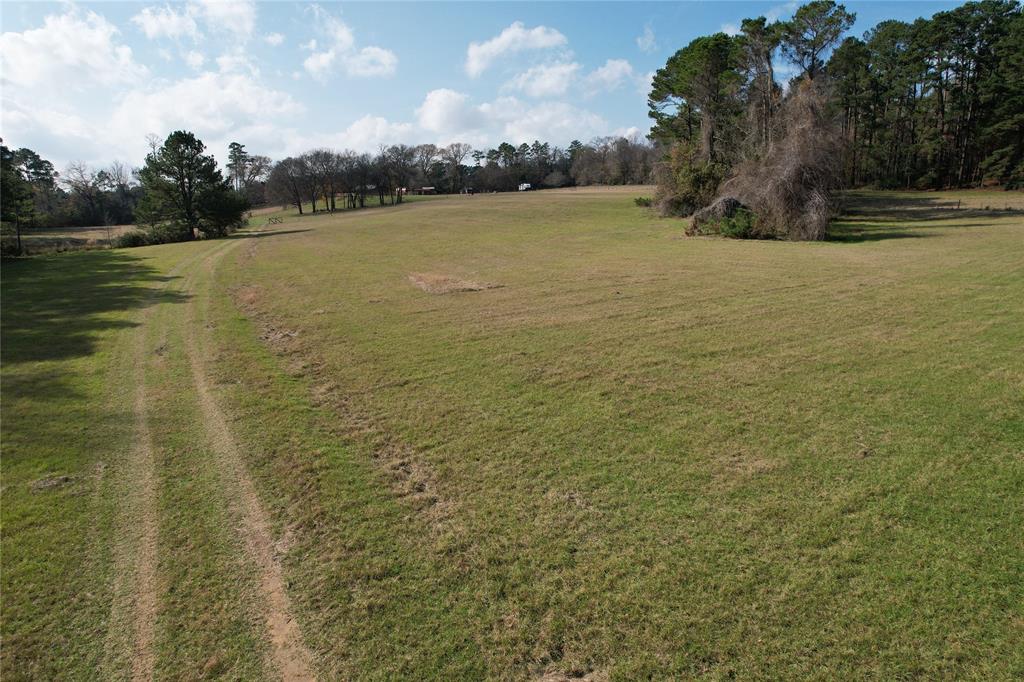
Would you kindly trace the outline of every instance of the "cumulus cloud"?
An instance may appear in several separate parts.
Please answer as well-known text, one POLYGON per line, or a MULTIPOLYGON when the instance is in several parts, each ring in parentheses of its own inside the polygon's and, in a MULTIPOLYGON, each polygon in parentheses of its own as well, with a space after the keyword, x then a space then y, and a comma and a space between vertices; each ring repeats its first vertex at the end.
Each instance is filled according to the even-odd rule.
POLYGON ((209 72, 149 89, 129 92, 118 103, 111 114, 108 133, 121 143, 130 159, 142 156, 145 136, 150 133, 164 134, 175 129, 194 130, 211 149, 219 150, 227 145, 230 136, 235 135, 252 141, 253 146, 279 144, 274 139, 274 121, 279 126, 304 111, 303 106, 286 93, 267 88, 249 74, 209 72), (242 131, 264 128, 266 134, 263 140, 246 135, 242 131))
POLYGON ((198 70, 201 69, 205 62, 205 57, 200 51, 193 50, 184 54, 184 59, 187 65, 194 69, 198 70))
POLYGON ((258 76, 260 72, 258 68, 253 61, 249 53, 239 46, 217 57, 216 61, 218 68, 222 73, 247 72, 254 76, 258 76))
POLYGON ((293 155, 307 151, 311 148, 326 146, 335 149, 371 153, 376 152, 381 146, 402 143, 413 144, 419 141, 415 125, 407 122, 392 122, 381 116, 366 115, 356 120, 341 132, 313 135, 290 133, 286 140, 287 153, 293 155))
POLYGON ((46 16, 42 27, 18 33, 10 32, 0 35, 0 64, 5 88, 30 88, 39 95, 43 90, 59 94, 67 90, 80 91, 99 85, 107 86, 138 81, 148 75, 146 67, 136 62, 130 47, 116 43, 118 29, 103 17, 91 11, 85 13, 73 7, 61 14, 46 16))
POLYGON ((500 97, 493 101, 475 104, 467 94, 448 89, 439 89, 427 93, 423 103, 416 111, 419 139, 444 144, 456 141, 467 142, 476 146, 494 145, 501 141, 508 141, 517 144, 540 139, 563 145, 576 137, 586 138, 611 132, 607 122, 599 115, 564 102, 546 102, 531 104, 514 97, 500 97))
POLYGON ((263 37, 263 41, 272 46, 279 46, 283 43, 285 38, 283 34, 275 32, 267 34, 263 37))
MULTIPOLYGON (((139 162, 146 152, 146 134, 164 135, 177 128, 191 129, 220 157, 232 139, 243 140, 249 148, 278 158, 317 146, 373 152, 382 144, 429 142, 444 144, 459 141, 485 148, 506 140, 517 144, 539 139, 562 145, 575 138, 586 139, 615 131, 600 115, 566 101, 535 101, 530 98, 557 98, 590 83, 608 89, 639 78, 625 60, 610 60, 586 78, 582 66, 566 57, 522 71, 505 84, 501 97, 482 101, 450 88, 430 90, 413 110, 390 119, 371 111, 339 129, 315 130, 302 120, 305 109, 295 97, 262 81, 253 51, 244 49, 247 35, 267 44, 282 44, 255 30, 245 9, 252 3, 210 3, 221 28, 214 28, 203 4, 154 6, 137 13, 127 25, 155 39, 205 39, 219 51, 194 45, 157 45, 189 68, 175 79, 154 79, 122 41, 115 26, 96 13, 69 6, 44 19, 39 28, 0 35, 0 61, 3 89, 2 125, 4 137, 38 150, 59 165, 75 158, 101 166, 116 157, 139 162), (225 34, 227 38, 212 40, 214 29, 225 34), (234 21, 238 30, 224 27, 234 21)), ((384 47, 362 45, 340 17, 321 14, 314 23, 317 42, 309 45, 299 77, 314 76, 324 80, 338 73, 360 78, 394 74, 398 58, 384 47)), ((485 70, 497 56, 533 45, 565 45, 564 35, 543 27, 530 29, 512 24, 513 34, 476 53, 485 70)))
POLYGON ((545 97, 561 95, 565 93, 575 78, 580 69, 580 64, 573 62, 534 66, 522 73, 518 74, 504 85, 503 89, 520 91, 531 97, 545 97))
POLYGON ((211 30, 229 33, 242 38, 246 38, 252 35, 255 27, 257 10, 254 0, 198 0, 197 4, 191 4, 204 19, 207 25, 211 30))
POLYGON ((568 44, 567 38, 557 30, 543 26, 527 29, 523 23, 517 21, 506 28, 497 36, 483 42, 471 42, 467 50, 465 69, 469 76, 476 77, 480 75, 497 59, 506 54, 530 50, 558 47, 568 44))
POLYGON ((196 38, 198 34, 198 28, 192 13, 187 7, 179 11, 168 5, 161 7, 147 7, 130 19, 150 39, 167 38, 176 39, 186 37, 196 38))
POLYGON ((375 46, 370 46, 364 48, 346 58, 344 62, 346 71, 349 75, 359 77, 387 76, 394 74, 397 66, 397 56, 391 51, 375 46))
POLYGON ((251 0, 195 0, 179 8, 169 5, 145 7, 130 19, 149 39, 181 39, 187 37, 198 41, 202 36, 198 26, 201 22, 208 30, 218 33, 228 33, 242 40, 249 38, 254 31, 257 11, 255 3, 251 0))
POLYGON ((306 72, 315 79, 325 81, 334 73, 341 71, 352 77, 377 77, 393 75, 397 68, 398 59, 394 52, 378 46, 369 46, 356 50, 354 33, 344 21, 326 11, 318 5, 312 5, 310 9, 324 38, 324 49, 318 50, 320 44, 316 39, 312 39, 301 47, 312 52, 303 62, 306 72))
POLYGON ((449 134, 461 132, 471 133, 482 125, 483 120, 478 109, 470 105, 468 95, 449 89, 437 89, 428 92, 421 106, 416 109, 417 122, 424 131, 444 136, 449 134))
POLYGON ((574 106, 564 102, 546 102, 535 106, 507 110, 502 130, 502 138, 506 138, 517 144, 539 139, 563 144, 572 139, 581 137, 585 139, 607 132, 608 126, 605 120, 597 114, 574 106))
MULTIPOLYGON (((800 3, 794 0, 782 4, 776 5, 768 9, 764 14, 768 22, 771 23, 790 16, 795 12, 800 3)), ((740 26, 736 22, 721 23, 720 31, 731 36, 738 36, 741 32, 740 26)))
POLYGON ((651 92, 655 75, 655 71, 650 71, 637 78, 637 91, 646 98, 651 92))
POLYGON ((585 79, 586 86, 589 93, 606 92, 612 91, 617 89, 627 82, 637 80, 637 75, 632 66, 626 59, 608 59, 605 64, 588 74, 585 79))
POLYGON ((653 29, 650 24, 646 24, 642 34, 636 38, 636 44, 641 51, 648 53, 654 52, 657 48, 656 37, 653 29))

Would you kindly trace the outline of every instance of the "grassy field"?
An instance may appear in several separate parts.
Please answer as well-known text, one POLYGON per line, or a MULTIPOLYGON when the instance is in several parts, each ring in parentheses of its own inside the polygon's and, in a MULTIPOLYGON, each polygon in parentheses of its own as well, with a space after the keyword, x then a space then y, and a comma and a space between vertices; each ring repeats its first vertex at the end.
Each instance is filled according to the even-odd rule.
POLYGON ((854 193, 831 242, 744 242, 682 236, 682 225, 633 206, 650 188, 600 188, 447 198, 332 216, 260 215, 251 231, 220 241, 54 255, 6 264, 3 269, 2 676, 5 680, 106 678, 469 679, 1020 679, 1024 666, 1024 199, 1014 193, 854 193))
POLYGON ((22 246, 24 254, 37 254, 87 249, 109 248, 109 245, 121 235, 133 229, 134 225, 116 225, 110 226, 75 227, 41 228, 26 228, 22 234, 22 246))

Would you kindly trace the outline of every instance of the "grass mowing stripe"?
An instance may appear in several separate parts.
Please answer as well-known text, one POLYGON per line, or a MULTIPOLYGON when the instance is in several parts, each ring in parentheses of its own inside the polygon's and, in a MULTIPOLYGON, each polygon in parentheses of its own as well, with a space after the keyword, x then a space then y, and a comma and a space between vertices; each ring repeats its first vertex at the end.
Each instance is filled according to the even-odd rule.
POLYGON ((3 633, 2 676, 6 679, 87 678, 101 669, 110 652, 104 650, 115 571, 112 549, 118 530, 120 475, 132 439, 131 393, 118 390, 124 367, 122 358, 139 310, 151 302, 154 290, 162 284, 160 272, 134 253, 97 251, 5 263, 3 269, 3 391, 4 395, 2 627, 3 633))
POLYGON ((208 380, 206 331, 209 327, 209 281, 217 261, 237 243, 205 259, 199 273, 204 284, 191 287, 201 301, 198 307, 193 299, 189 306, 188 325, 195 333, 187 335, 185 346, 202 415, 202 422, 207 438, 215 450, 226 494, 237 503, 241 526, 241 533, 248 550, 248 559, 255 570, 260 587, 259 603, 273 655, 273 664, 279 674, 286 680, 313 680, 311 655, 304 645, 301 632, 294 618, 265 512, 248 473, 247 468, 223 415, 210 389, 208 380))
MULTIPOLYGON (((458 538, 433 536, 421 517, 390 492, 387 473, 375 469, 371 455, 359 447, 332 412, 313 403, 309 381, 290 373, 256 338, 260 331, 235 309, 228 296, 211 299, 216 350, 214 367, 226 405, 232 406, 232 431, 242 444, 255 480, 287 546, 284 561, 308 644, 319 656, 326 679, 360 677, 383 679, 413 675, 463 679, 480 677, 485 671, 477 655, 476 633, 467 627, 466 606, 451 601, 440 581, 439 562, 450 562, 454 556, 444 549, 458 538), (424 557, 416 549, 427 536, 437 552, 424 557), (435 640, 436 646, 420 646, 427 639, 435 640)), ((236 259, 242 268, 252 255, 239 254, 236 259)), ((262 246, 283 236, 259 239, 262 246)), ((221 270, 234 270, 228 261, 221 270)))
MULTIPOLYGON (((481 660, 491 676, 597 671, 625 680, 648 676, 888 676, 1012 677, 1020 668, 1022 587, 1010 568, 1021 563, 1019 505, 1007 504, 1021 488, 1020 371, 1015 371, 1022 311, 1020 219, 1003 213, 921 215, 897 203, 862 207, 839 225, 837 240, 821 244, 758 243, 678 238, 679 223, 646 218, 615 190, 576 196, 559 192, 423 205, 407 215, 321 216, 297 220, 309 230, 264 245, 229 278, 276 341, 282 360, 322 390, 340 415, 360 413, 416 451, 453 501, 463 548, 430 579, 469 621, 481 660), (428 273, 503 284, 504 288, 431 297, 408 284, 408 273, 428 273)), ((407 551, 425 562, 437 551, 426 539, 407 551)), ((386 637, 356 644, 367 652, 387 645, 386 637)), ((373 444, 350 444, 370 460, 373 444)))
POLYGON ((240 523, 215 464, 217 457, 206 441, 187 353, 185 340, 193 334, 187 309, 194 298, 198 272, 206 259, 232 245, 231 241, 193 245, 199 251, 171 286, 180 296, 182 304, 158 308, 149 325, 148 383, 149 411, 158 464, 160 499, 160 603, 155 643, 157 677, 227 676, 241 679, 266 677, 263 655, 266 648, 257 609, 258 593, 236 531, 240 523))

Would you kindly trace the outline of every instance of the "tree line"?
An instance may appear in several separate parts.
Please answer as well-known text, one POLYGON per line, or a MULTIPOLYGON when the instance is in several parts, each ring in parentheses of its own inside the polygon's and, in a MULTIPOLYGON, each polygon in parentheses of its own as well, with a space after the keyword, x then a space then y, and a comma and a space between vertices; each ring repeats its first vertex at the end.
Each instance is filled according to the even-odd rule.
POLYGON ((636 184, 650 181, 657 156, 656 146, 646 140, 606 137, 585 144, 577 140, 564 149, 537 141, 516 146, 506 142, 487 150, 474 150, 465 142, 439 146, 433 144, 384 146, 376 155, 320 148, 282 160, 272 166, 266 184, 266 201, 297 207, 301 214, 307 206, 311 211, 366 207, 368 197, 376 197, 378 203, 400 203, 407 192, 428 190, 437 193, 513 191, 526 182, 535 188, 554 188, 575 185, 610 184, 636 184))
POLYGON ((648 101, 653 138, 663 146, 664 155, 657 168, 659 205, 665 213, 697 216, 692 229, 723 230, 742 236, 823 238, 836 203, 835 190, 842 186, 927 189, 992 184, 1012 188, 1024 185, 1024 21, 1019 3, 1008 0, 981 0, 914 22, 885 21, 858 38, 845 36, 856 16, 831 0, 815 0, 799 7, 789 21, 769 22, 763 17, 743 20, 738 35, 717 34, 699 37, 673 55, 654 77, 648 101), (795 67, 796 76, 781 84, 775 72, 779 58, 795 67), (729 200, 708 212, 717 201, 729 200))
POLYGON ((476 150, 466 143, 383 146, 376 155, 320 148, 275 162, 265 155, 252 154, 238 141, 229 145, 224 174, 200 140, 187 131, 176 131, 162 141, 150 135, 150 151, 142 167, 132 168, 119 161, 99 170, 77 161, 61 172, 31 149, 2 147, 3 195, 3 222, 5 229, 138 224, 146 228, 121 240, 127 244, 149 243, 223 234, 240 221, 237 214, 249 208, 273 203, 296 206, 299 212, 363 208, 371 198, 378 204, 400 203, 407 192, 426 190, 435 193, 513 191, 526 182, 536 189, 598 184, 636 184, 650 181, 659 153, 656 145, 646 140, 617 137, 598 138, 587 144, 575 140, 565 149, 538 141, 517 146, 504 142, 492 149, 476 150))

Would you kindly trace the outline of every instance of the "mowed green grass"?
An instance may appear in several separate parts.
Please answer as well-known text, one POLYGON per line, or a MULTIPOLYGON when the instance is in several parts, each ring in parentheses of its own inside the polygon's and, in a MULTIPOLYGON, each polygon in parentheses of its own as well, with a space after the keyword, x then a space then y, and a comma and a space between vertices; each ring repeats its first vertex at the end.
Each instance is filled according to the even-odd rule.
MULTIPOLYGON (((252 579, 232 556, 231 512, 205 466, 187 379, 174 355, 193 324, 211 328, 217 394, 275 527, 295 614, 323 679, 526 679, 552 673, 600 678, 1020 678, 1024 666, 1024 215, 967 203, 981 194, 854 194, 832 241, 811 244, 684 238, 680 221, 657 218, 631 201, 649 187, 456 197, 364 212, 286 218, 279 234, 245 240, 191 288, 164 279, 173 267, 216 243, 63 255, 4 267, 3 672, 16 678, 80 677, 119 660, 107 613, 116 574, 118 487, 88 473, 129 446, 131 421, 115 387, 130 381, 122 338, 150 305, 153 344, 169 339, 170 353, 149 373, 161 486, 161 551, 157 673, 161 677, 252 677, 264 669, 244 652, 259 648, 260 631, 248 613, 252 579), (483 288, 435 295, 415 287, 409 276, 483 288), (31 482, 58 472, 76 476, 71 485, 36 491, 31 482), (200 296, 209 306, 204 316, 177 314, 200 296)), ((991 208, 1023 207, 1019 194, 996 193, 991 208)))

